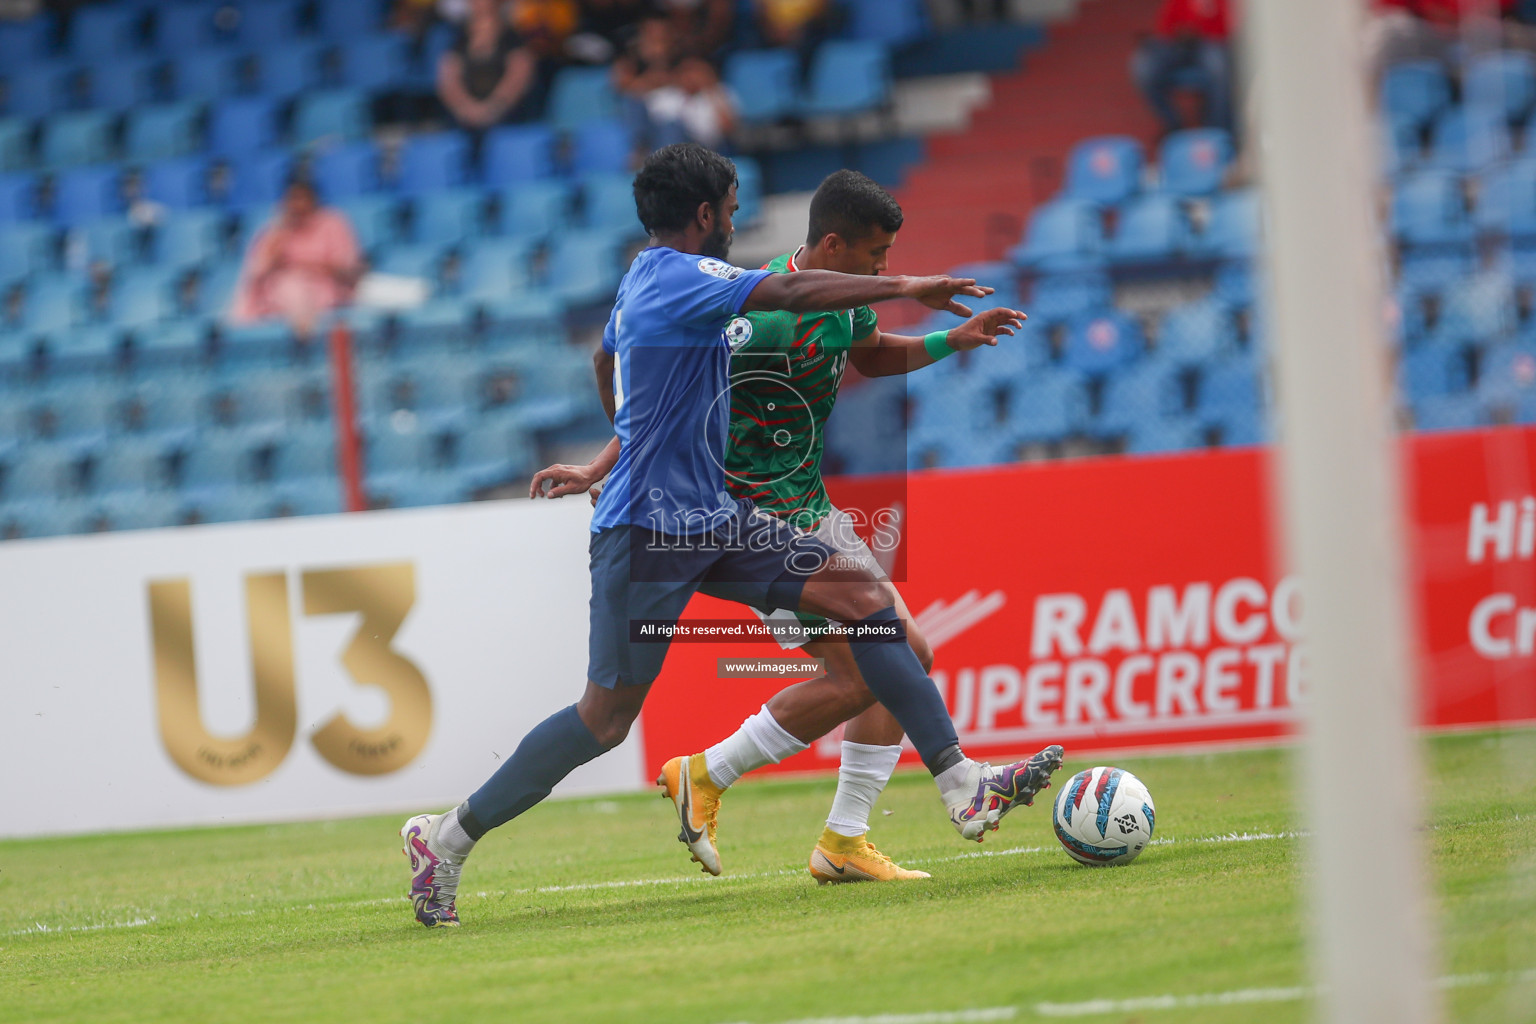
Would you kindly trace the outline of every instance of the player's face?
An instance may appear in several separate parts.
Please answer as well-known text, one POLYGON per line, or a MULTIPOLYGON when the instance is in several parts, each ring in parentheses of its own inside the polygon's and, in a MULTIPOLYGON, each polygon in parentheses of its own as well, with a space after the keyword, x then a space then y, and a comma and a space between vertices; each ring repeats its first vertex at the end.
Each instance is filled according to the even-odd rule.
POLYGON ((844 273, 865 276, 875 276, 884 273, 888 266, 888 254, 895 241, 896 233, 875 229, 845 244, 836 258, 837 265, 829 268, 844 273))
POLYGON ((715 217, 710 232, 701 243, 701 254, 723 260, 727 258, 734 234, 733 215, 738 208, 737 189, 734 183, 719 204, 714 207, 715 217))

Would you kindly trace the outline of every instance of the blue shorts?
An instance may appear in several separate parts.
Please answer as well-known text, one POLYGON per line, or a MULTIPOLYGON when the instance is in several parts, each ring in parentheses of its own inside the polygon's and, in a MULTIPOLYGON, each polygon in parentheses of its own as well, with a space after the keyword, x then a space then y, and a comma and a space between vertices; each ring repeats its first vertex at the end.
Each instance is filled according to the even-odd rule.
POLYGON ((664 638, 635 643, 631 633, 642 623, 674 624, 696 591, 768 611, 797 608, 804 583, 835 556, 832 548, 775 517, 759 511, 750 501, 738 498, 734 514, 711 530, 685 537, 657 534, 644 527, 621 525, 594 532, 589 544, 592 591, 590 614, 588 679, 605 688, 649 684, 658 676, 670 644, 664 638))

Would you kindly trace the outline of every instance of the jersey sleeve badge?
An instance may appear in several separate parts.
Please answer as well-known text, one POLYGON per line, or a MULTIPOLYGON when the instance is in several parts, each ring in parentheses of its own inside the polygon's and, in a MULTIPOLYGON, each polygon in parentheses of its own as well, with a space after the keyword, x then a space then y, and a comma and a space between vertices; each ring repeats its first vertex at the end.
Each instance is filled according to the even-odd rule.
POLYGON ((698 261, 698 268, 705 273, 727 281, 734 281, 743 273, 742 269, 715 258, 705 257, 698 261))

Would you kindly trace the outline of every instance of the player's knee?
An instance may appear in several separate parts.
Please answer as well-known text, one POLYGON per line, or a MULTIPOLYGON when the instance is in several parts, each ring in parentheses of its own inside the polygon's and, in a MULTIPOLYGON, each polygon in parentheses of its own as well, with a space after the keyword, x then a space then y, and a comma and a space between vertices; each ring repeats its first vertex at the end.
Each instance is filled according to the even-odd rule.
POLYGON ((838 583, 827 589, 821 600, 826 605, 826 617, 845 622, 858 622, 893 604, 877 581, 871 578, 838 583))
MULTIPOLYGON (((639 712, 639 706, 610 697, 593 699, 590 688, 588 694, 578 703, 578 713, 598 743, 605 749, 616 747, 626 739, 630 729, 639 712)), ((600 691, 611 695, 614 691, 600 691)))

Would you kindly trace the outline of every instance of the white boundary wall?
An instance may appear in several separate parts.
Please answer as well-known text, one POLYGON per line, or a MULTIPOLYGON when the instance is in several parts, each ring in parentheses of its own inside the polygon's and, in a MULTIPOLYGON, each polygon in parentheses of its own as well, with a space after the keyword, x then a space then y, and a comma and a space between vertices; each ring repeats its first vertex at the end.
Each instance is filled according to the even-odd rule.
MULTIPOLYGON (((587 659, 587 505, 575 502, 505 502, 0 544, 0 836, 43 835, 444 808, 480 786, 535 723, 580 696, 587 659), (174 760, 162 735, 149 590, 152 581, 189 580, 199 708, 181 708, 182 721, 200 722, 215 746, 250 733, 257 712, 245 605, 248 574, 285 575, 296 717, 290 747, 266 743, 267 774, 244 784, 216 784, 196 778, 174 760), (371 645, 398 669, 418 668, 430 695, 431 725, 419 752, 385 774, 359 774, 333 766, 313 742, 316 729, 342 712, 355 736, 386 725, 395 709, 382 688, 355 680, 370 673, 367 650, 351 671, 341 661, 362 618, 360 614, 305 614, 305 572, 392 565, 395 579, 414 579, 414 599, 392 644, 371 645)), ((623 746, 572 774, 557 792, 572 794, 637 789, 642 779, 639 725, 623 746)))

